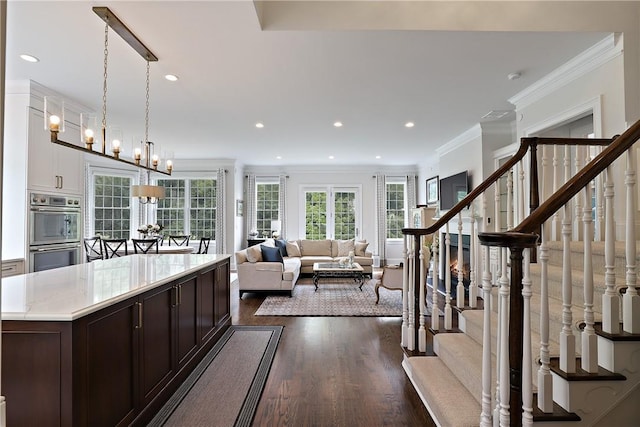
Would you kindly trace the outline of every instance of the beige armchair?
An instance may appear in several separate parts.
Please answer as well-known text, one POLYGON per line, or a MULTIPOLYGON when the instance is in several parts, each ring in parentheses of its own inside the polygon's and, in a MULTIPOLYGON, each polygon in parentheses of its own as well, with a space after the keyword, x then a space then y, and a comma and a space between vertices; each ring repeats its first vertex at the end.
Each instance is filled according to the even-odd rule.
POLYGON ((398 290, 402 291, 403 287, 403 265, 384 265, 381 279, 377 282, 375 286, 376 300, 376 304, 380 303, 379 302, 379 287, 381 286, 387 289, 392 290, 398 290))

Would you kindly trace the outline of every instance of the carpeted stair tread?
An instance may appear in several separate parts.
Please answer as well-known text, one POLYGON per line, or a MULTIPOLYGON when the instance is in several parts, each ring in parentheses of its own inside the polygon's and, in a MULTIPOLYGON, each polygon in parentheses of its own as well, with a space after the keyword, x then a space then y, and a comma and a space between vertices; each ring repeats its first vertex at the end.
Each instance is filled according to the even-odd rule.
POLYGON ((459 382, 439 357, 415 357, 405 358, 403 365, 405 371, 411 380, 433 418, 439 425, 460 427, 473 426, 478 426, 482 407, 460 381, 459 382))
POLYGON ((442 334, 436 334, 433 339, 434 347, 434 351, 453 374, 467 389, 477 402, 480 404, 482 395, 482 347, 476 342, 465 334, 459 333, 446 333, 442 334))

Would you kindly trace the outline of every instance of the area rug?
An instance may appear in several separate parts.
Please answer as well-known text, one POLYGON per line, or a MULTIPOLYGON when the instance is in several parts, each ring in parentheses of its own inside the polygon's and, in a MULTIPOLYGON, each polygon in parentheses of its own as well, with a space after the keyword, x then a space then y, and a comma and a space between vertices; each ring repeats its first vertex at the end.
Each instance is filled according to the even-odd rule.
POLYGON ((330 279, 333 281, 321 280, 317 292, 310 278, 300 278, 295 286, 292 297, 287 296, 273 295, 267 297, 255 313, 256 316, 402 316, 402 291, 391 291, 381 287, 379 304, 376 304, 375 285, 375 279, 369 280, 362 286, 362 290, 351 280, 330 279))
POLYGON ((216 426, 250 426, 252 422, 258 402, 263 390, 282 332, 283 326, 231 326, 148 425, 149 426, 183 427, 216 426))

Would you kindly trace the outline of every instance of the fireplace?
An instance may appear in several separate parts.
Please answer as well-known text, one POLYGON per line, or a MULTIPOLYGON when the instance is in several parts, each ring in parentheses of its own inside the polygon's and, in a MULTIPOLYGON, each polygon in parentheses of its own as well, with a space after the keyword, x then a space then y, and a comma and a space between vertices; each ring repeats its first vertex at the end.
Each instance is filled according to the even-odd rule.
POLYGON ((450 236, 450 262, 448 267, 446 263, 446 247, 444 244, 444 233, 442 236, 443 246, 442 244, 443 251, 440 257, 438 289, 441 293, 445 293, 445 268, 451 271, 451 286, 450 290, 453 296, 455 295, 458 282, 458 269, 462 267, 463 277, 463 283, 467 296, 470 283, 470 235, 462 235, 463 260, 458 260, 458 245, 459 235, 451 233, 450 236))

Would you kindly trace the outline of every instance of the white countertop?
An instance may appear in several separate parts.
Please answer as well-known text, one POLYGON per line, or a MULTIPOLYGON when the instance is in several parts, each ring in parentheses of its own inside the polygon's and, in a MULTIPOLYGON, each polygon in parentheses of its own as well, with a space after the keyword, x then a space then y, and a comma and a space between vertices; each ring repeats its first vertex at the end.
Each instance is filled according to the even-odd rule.
POLYGON ((2 320, 65 321, 71 321, 128 298, 225 259, 230 255, 200 254, 154 254, 152 255, 133 255, 43 271, 4 278, 2 280, 2 320))

